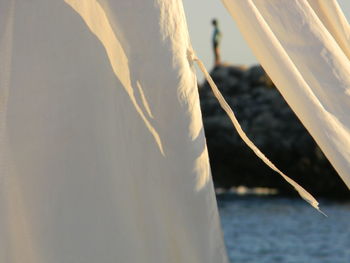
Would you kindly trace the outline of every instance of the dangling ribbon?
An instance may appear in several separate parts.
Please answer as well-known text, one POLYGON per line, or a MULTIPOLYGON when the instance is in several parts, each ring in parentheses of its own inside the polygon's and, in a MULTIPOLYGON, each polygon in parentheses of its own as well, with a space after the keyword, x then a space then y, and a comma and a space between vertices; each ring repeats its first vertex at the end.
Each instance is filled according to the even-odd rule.
POLYGON ((233 111, 224 98, 217 87, 215 83, 206 69, 202 61, 194 55, 193 50, 188 57, 194 61, 195 61, 204 75, 212 90, 221 107, 226 113, 230 119, 233 124, 239 135, 249 148, 268 166, 273 170, 280 174, 288 183, 292 185, 302 198, 321 213, 326 216, 327 215, 320 210, 318 201, 308 192, 301 186, 296 182, 290 178, 277 168, 257 147, 248 137, 241 127, 233 111))

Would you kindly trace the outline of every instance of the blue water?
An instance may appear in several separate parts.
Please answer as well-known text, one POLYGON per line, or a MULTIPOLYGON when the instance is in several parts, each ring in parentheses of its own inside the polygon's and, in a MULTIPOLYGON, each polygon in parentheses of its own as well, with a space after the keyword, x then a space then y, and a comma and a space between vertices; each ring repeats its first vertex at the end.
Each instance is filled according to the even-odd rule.
POLYGON ((324 216, 300 199, 291 199, 279 197, 244 197, 231 194, 222 194, 218 196, 219 208, 225 240, 229 256, 232 263, 350 263, 350 202, 340 202, 321 200, 321 208, 329 217, 324 216))

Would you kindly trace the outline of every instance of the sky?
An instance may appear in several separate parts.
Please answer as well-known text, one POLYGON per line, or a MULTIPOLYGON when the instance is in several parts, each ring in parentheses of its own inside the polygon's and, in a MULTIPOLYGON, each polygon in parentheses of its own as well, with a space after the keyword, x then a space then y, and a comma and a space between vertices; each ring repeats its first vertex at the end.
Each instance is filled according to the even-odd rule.
MULTIPOLYGON (((212 68, 213 62, 213 58, 211 45, 212 27, 211 22, 212 18, 218 18, 220 29, 222 34, 221 53, 222 61, 230 64, 247 65, 257 64, 257 61, 242 37, 234 21, 226 10, 220 0, 183 0, 186 16, 192 44, 199 58, 202 59, 208 70, 212 68)), ((337 0, 342 9, 346 17, 350 20, 350 0, 337 0)))

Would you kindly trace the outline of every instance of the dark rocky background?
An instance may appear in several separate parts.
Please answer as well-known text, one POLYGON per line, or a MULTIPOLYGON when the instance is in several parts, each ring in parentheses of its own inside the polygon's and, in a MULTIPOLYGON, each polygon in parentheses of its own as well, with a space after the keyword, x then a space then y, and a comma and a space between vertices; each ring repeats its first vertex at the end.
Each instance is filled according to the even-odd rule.
MULTIPOLYGON (((315 142, 287 104, 261 66, 257 65, 249 68, 234 66, 218 66, 213 69, 210 74, 225 98, 232 108, 242 127, 249 137, 276 166, 316 196, 340 198, 350 198, 350 193, 315 142)), ((282 194, 295 194, 293 188, 278 175, 265 165, 242 141, 235 130, 229 119, 219 105, 206 81, 199 88, 203 118, 214 181, 216 186, 226 188, 243 185, 249 187, 268 187, 277 188, 282 194)))

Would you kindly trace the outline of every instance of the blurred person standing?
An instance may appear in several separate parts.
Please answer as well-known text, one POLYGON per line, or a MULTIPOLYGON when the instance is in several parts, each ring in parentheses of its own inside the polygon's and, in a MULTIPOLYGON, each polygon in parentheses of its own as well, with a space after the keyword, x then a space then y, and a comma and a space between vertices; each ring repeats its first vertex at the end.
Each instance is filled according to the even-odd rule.
POLYGON ((218 26, 218 22, 217 19, 213 19, 212 22, 213 27, 214 25, 214 29, 212 39, 213 49, 215 61, 215 66, 221 65, 220 64, 220 51, 219 46, 221 39, 221 33, 218 26))

